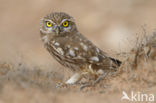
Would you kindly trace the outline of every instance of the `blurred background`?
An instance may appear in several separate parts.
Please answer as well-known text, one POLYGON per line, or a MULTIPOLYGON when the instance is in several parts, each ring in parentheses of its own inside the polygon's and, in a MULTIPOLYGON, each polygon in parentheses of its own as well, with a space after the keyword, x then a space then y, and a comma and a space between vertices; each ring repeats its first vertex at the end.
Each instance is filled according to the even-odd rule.
POLYGON ((114 51, 116 52, 125 51, 130 48, 129 46, 131 45, 128 40, 134 39, 136 33, 141 32, 141 26, 146 25, 147 30, 153 30, 156 28, 156 24, 155 20, 156 16, 156 6, 155 8, 156 1, 154 0, 94 0, 76 0, 78 1, 70 0, 11 0, 0 0, 0 43, 0 60, 4 60, 13 62, 23 60, 29 64, 46 65, 55 65, 56 62, 53 60, 49 54, 44 48, 40 39, 40 35, 39 31, 40 27, 40 19, 46 15, 52 12, 56 11, 60 11, 65 12, 73 16, 76 20, 79 31, 87 37, 100 48, 107 52, 114 51))

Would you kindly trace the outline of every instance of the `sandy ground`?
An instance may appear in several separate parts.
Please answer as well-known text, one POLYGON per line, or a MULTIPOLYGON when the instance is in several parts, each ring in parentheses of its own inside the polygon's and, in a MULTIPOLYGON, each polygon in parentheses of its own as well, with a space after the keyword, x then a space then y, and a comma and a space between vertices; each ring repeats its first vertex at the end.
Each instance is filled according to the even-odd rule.
MULTIPOLYGON (((76 20, 79 31, 87 37, 99 47, 113 56, 125 61, 125 57, 117 55, 116 54, 123 52, 128 52, 136 46, 136 34, 140 36, 144 34, 143 26, 146 30, 146 35, 151 35, 156 28, 156 21, 155 23, 156 13, 155 0, 85 0, 79 0, 75 1, 71 0, 67 1, 63 0, 0 0, 0 74, 0 103, 98 103, 119 103, 123 102, 127 103, 129 101, 121 101, 122 91, 131 92, 131 91, 147 93, 152 93, 156 95, 156 85, 155 81, 156 67, 155 59, 151 59, 145 62, 139 63, 139 66, 135 67, 128 65, 134 62, 130 60, 125 62, 121 68, 120 75, 106 79, 95 87, 87 88, 80 92, 76 91, 80 86, 74 86, 66 88, 55 88, 57 82, 66 80, 72 73, 68 69, 63 67, 54 60, 44 48, 39 36, 40 19, 50 12, 57 11, 61 11, 66 12, 73 16, 76 20)), ((129 54, 126 58, 131 57, 133 58, 133 54, 129 54)))

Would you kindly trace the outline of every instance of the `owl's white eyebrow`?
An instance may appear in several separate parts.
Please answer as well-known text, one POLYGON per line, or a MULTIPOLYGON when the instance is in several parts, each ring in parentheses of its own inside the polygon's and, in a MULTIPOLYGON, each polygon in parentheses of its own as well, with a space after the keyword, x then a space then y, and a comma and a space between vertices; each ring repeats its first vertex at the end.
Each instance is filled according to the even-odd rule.
POLYGON ((52 20, 46 19, 44 19, 44 21, 48 21, 54 24, 55 24, 52 20))
POLYGON ((60 24, 61 24, 66 21, 71 21, 71 19, 63 19, 60 24))

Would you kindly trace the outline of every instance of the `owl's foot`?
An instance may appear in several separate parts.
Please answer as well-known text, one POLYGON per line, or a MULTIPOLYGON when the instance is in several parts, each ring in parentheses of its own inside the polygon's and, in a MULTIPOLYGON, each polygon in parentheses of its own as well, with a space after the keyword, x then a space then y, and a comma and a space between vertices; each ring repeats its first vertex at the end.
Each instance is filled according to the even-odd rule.
POLYGON ((95 85, 105 78, 108 74, 109 73, 104 73, 100 75, 93 83, 93 85, 95 85))
POLYGON ((79 91, 80 91, 85 88, 88 87, 93 87, 106 77, 108 73, 104 73, 100 75, 95 81, 88 83, 83 84, 78 90, 79 91))
POLYGON ((86 84, 81 85, 79 89, 78 90, 78 91, 82 91, 85 87, 89 87, 93 86, 93 85, 89 83, 84 83, 86 84))

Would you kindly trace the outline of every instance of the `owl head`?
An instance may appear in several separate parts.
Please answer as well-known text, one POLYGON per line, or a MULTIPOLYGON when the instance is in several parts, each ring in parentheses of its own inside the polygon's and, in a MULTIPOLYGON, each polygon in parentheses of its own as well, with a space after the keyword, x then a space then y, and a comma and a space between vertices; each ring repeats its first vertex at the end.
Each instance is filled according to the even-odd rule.
POLYGON ((40 30, 41 34, 43 34, 47 35, 47 34, 55 36, 59 36, 63 35, 68 34, 74 31, 77 31, 76 25, 74 21, 73 17, 72 17, 69 15, 63 12, 53 12, 43 18, 41 21, 41 26, 40 30))

